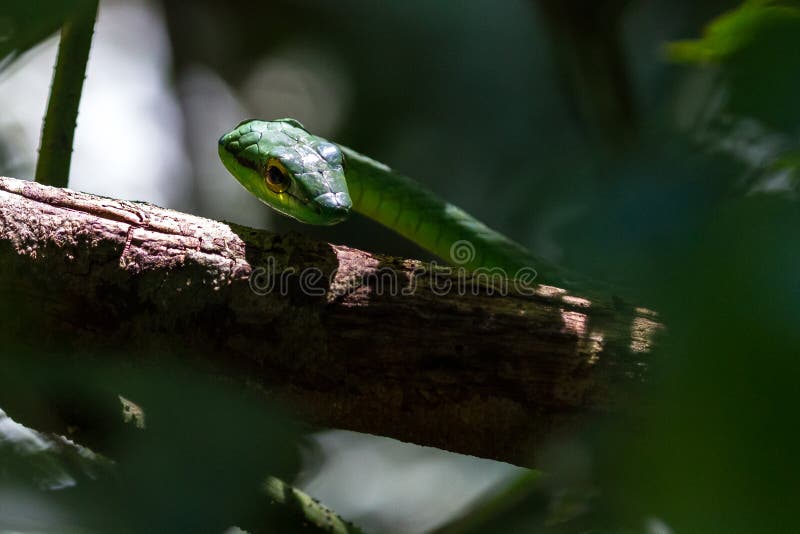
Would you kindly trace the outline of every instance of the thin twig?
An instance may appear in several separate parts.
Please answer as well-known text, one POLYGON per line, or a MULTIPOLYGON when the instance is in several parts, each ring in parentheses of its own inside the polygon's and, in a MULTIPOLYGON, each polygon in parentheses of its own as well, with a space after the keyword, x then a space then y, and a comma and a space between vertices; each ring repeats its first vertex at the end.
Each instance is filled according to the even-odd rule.
POLYGON ((62 29, 58 55, 46 114, 44 120, 41 142, 35 176, 36 182, 65 188, 68 184, 74 134, 76 123, 98 4, 98 0, 89 0, 67 20, 62 29))

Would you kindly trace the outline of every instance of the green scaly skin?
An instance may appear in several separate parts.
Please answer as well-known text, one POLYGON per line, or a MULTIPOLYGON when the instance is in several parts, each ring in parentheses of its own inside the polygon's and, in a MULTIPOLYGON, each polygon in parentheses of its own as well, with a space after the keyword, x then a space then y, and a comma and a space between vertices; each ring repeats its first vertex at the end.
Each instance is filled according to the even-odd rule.
POLYGON ((244 187, 262 201, 277 210, 302 222, 314 224, 334 224, 345 219, 352 209, 377 221, 407 238, 451 264, 472 271, 480 269, 501 269, 507 278, 519 278, 529 284, 536 276, 536 282, 558 285, 570 285, 557 274, 554 267, 533 256, 525 248, 485 225, 459 208, 441 199, 418 183, 363 155, 309 133, 301 124, 291 118, 273 121, 250 120, 243 122, 219 139, 219 152, 224 165, 244 187))

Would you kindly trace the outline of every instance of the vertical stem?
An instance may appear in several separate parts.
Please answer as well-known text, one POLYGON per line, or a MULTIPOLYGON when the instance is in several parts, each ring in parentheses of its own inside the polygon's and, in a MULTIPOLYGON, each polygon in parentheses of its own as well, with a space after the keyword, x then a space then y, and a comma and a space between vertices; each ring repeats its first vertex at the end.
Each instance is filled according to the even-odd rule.
POLYGON ((49 100, 44 122, 35 176, 37 182, 58 187, 66 187, 68 183, 75 127, 97 10, 98 0, 89 0, 80 4, 80 8, 69 17, 62 28, 58 54, 49 100))
POLYGON ((625 147, 632 138, 637 126, 637 114, 634 90, 621 38, 622 19, 630 0, 537 0, 536 4, 551 35, 551 44, 559 74, 570 99, 569 103, 587 131, 603 145, 613 150, 625 147))

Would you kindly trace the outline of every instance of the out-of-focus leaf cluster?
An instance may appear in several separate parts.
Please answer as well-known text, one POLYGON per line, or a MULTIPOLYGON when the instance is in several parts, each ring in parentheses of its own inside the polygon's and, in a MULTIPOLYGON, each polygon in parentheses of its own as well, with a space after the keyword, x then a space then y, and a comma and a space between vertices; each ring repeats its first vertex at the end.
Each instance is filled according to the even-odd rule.
POLYGON ((82 7, 86 0, 48 0, 24 1, 11 0, 4 2, 0 11, 0 67, 6 67, 15 59, 53 34, 57 32, 69 15, 82 7))
POLYGON ((52 351, 48 356, 12 347, 4 356, 0 388, 0 402, 15 420, 0 419, 0 425, 18 425, 15 433, 0 432, 0 480, 0 490, 8 503, 32 501, 28 516, 0 506, 0 528, 61 529, 68 525, 93 532, 136 532, 157 530, 222 532, 233 524, 257 532, 270 525, 291 532, 302 522, 286 507, 271 506, 262 484, 268 475, 292 479, 299 468, 299 448, 303 436, 298 426, 265 405, 262 396, 188 367, 166 354, 160 362, 124 364, 125 355, 83 356, 52 351), (81 448, 21 427, 18 423, 38 424, 70 436, 80 436, 109 459, 101 462, 81 454, 81 448), (134 403, 139 414, 136 419, 127 418, 134 403), (26 438, 12 441, 14 435, 26 438), (21 476, 29 472, 37 476, 21 476))
POLYGON ((665 46, 670 59, 678 62, 695 63, 705 63, 731 60, 734 55, 751 46, 762 46, 764 37, 775 30, 796 28, 800 18, 800 3, 795 1, 761 0, 747 0, 741 6, 713 20, 707 27, 702 38, 672 42, 665 46))
POLYGON ((750 167, 751 173, 743 182, 746 187, 764 190, 797 188, 799 175, 796 155, 800 147, 800 71, 800 1, 748 0, 739 7, 718 17, 710 23, 701 39, 678 41, 665 46, 668 57, 676 62, 699 65, 694 77, 700 90, 686 94, 682 103, 687 127, 700 142, 716 150, 728 153, 750 167))

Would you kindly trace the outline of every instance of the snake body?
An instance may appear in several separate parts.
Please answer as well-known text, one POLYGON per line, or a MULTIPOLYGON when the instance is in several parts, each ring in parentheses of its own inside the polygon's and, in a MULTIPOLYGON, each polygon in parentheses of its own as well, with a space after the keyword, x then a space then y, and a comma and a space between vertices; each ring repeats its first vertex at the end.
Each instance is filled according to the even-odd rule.
POLYGON ((480 269, 500 269, 507 278, 515 278, 524 272, 527 278, 538 272, 537 283, 558 283, 554 268, 534 256, 524 247, 495 231, 457 207, 445 201, 418 183, 396 172, 387 166, 344 146, 338 145, 310 133, 298 122, 291 118, 271 121, 251 120, 245 121, 219 139, 219 151, 223 164, 244 187, 267 205, 302 222, 314 224, 334 224, 345 219, 352 209, 373 219, 409 239, 449 263, 473 271, 480 269))

